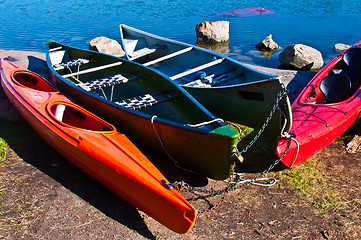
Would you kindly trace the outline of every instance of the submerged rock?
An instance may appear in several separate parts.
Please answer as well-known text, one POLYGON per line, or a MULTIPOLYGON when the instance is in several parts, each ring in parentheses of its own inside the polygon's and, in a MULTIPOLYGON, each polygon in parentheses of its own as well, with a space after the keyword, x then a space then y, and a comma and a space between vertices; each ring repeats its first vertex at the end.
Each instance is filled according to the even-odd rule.
POLYGON ((281 63, 281 68, 303 70, 316 70, 322 68, 324 62, 323 61, 322 54, 317 50, 311 47, 301 44, 294 44, 289 46, 283 51, 279 55, 279 59, 281 63))
POLYGON ((206 22, 198 23, 196 26, 196 33, 197 39, 198 41, 213 42, 225 42, 229 40, 229 22, 227 21, 218 21, 214 22, 204 21, 206 22))
POLYGON ((349 48, 350 47, 352 46, 340 43, 338 43, 336 44, 335 45, 333 49, 336 51, 342 52, 343 51, 349 48))
POLYGON ((94 39, 89 42, 89 50, 97 51, 103 53, 110 54, 108 55, 113 55, 119 57, 123 57, 126 55, 125 54, 120 44, 115 40, 102 36, 94 39))

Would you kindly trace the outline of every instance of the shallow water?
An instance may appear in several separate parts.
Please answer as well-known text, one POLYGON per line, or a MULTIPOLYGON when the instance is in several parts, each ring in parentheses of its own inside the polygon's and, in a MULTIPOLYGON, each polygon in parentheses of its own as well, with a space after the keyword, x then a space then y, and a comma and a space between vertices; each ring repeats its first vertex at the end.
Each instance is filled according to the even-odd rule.
POLYGON ((195 27, 198 22, 209 21, 225 20, 230 22, 230 40, 223 51, 228 55, 245 62, 270 67, 279 67, 278 55, 282 50, 274 51, 269 59, 260 54, 254 46, 270 34, 279 46, 283 48, 295 43, 301 43, 319 49, 326 63, 336 56, 338 52, 333 51, 333 46, 337 43, 353 44, 361 40, 361 33, 357 29, 361 24, 361 17, 358 1, 354 0, 344 1, 331 0, 327 1, 307 0, 302 1, 290 0, 281 0, 277 2, 266 0, 261 2, 252 0, 242 1, 233 1, 229 0, 208 2, 197 0, 123 0, 84 1, 68 0, 34 0, 30 1, 0 0, 0 23, 0 49, 28 50, 45 52, 46 48, 44 43, 50 39, 81 48, 87 48, 87 43, 92 39, 98 36, 105 36, 115 39, 119 39, 119 24, 122 23, 159 35, 193 44, 196 43, 195 27), (249 7, 261 7, 275 11, 275 14, 258 15, 245 17, 221 17, 218 13, 249 7))

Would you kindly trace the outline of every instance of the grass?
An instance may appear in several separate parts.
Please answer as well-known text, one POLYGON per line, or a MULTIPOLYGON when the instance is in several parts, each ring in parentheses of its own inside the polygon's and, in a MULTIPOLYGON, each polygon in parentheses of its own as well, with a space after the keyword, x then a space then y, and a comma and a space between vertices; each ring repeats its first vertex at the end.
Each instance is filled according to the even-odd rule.
MULTIPOLYGON (((11 161, 9 152, 11 147, 14 146, 17 148, 18 152, 22 152, 27 148, 33 143, 34 133, 32 129, 24 122, 11 122, 1 119, 0 122, 0 171, 2 171, 1 168, 6 164, 11 161)), ((17 229, 22 225, 17 222, 12 222, 14 221, 13 216, 9 216, 9 212, 5 210, 5 202, 2 195, 4 194, 2 185, 3 183, 1 178, 0 180, 0 239, 13 239, 9 234, 10 229, 11 230, 17 229)), ((31 214, 31 211, 19 211, 16 219, 23 219, 31 214)))
POLYGON ((8 151, 8 145, 6 141, 4 139, 0 138, 0 167, 2 166, 5 161, 7 157, 8 151))
MULTIPOLYGON (((7 158, 8 150, 8 145, 6 141, 4 139, 0 138, 0 169, 5 162, 7 158)), ((4 206, 2 200, 0 203, 0 219, 4 212, 3 208, 4 206)), ((0 195, 4 194, 3 193, 2 191, 2 187, 0 184, 0 195)), ((0 232, 3 229, 2 224, 0 221, 0 232)), ((2 235, 0 235, 0 237, 5 237, 2 235)))
POLYGON ((324 169, 318 163, 317 155, 316 155, 295 168, 288 169, 275 173, 273 173, 279 180, 285 184, 290 185, 295 189, 296 193, 301 199, 307 203, 311 203, 314 208, 322 211, 334 209, 338 208, 339 204, 343 200, 341 196, 334 192, 333 188, 327 181, 327 175, 324 169))

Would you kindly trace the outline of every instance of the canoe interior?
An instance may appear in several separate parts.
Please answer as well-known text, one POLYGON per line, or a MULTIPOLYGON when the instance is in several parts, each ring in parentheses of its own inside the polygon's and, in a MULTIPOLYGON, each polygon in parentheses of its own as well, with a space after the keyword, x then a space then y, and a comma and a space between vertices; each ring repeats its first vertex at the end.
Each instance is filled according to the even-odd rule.
MULTIPOLYGON (((215 115, 227 120, 257 129, 262 128, 272 109, 277 100, 278 94, 283 91, 285 87, 277 76, 260 71, 242 63, 212 51, 199 47, 165 38, 130 27, 122 24, 120 30, 123 47, 128 59, 143 64, 159 71, 166 75, 198 100, 204 106, 215 115), (144 54, 137 54, 142 51, 144 54)), ((292 124, 292 120, 291 105, 288 96, 284 96, 279 105, 281 107, 276 112, 268 125, 269 134, 271 134, 279 136, 281 131, 289 131, 292 124)))
MULTIPOLYGON (((192 47, 192 49, 188 51, 151 65, 149 66, 169 75, 170 77, 196 67, 210 63, 218 59, 224 58, 224 56, 216 53, 209 50, 164 38, 154 35, 127 26, 121 25, 121 32, 123 40, 123 45, 126 51, 128 58, 132 60, 129 54, 147 48, 156 48, 153 46, 157 46, 157 50, 153 52, 137 58, 134 61, 145 64, 160 57, 174 53, 187 48, 192 47)), ((198 79, 201 73, 205 74, 209 76, 214 74, 214 79, 220 79, 215 82, 215 86, 227 86, 265 80, 276 76, 266 74, 245 66, 238 62, 236 63, 227 58, 220 63, 215 65, 185 76, 175 80, 179 84, 186 84, 194 81, 198 79), (231 75, 226 79, 222 79, 219 77, 225 74, 231 75)))
MULTIPOLYGON (((48 54, 53 67, 57 64, 79 59, 79 58, 88 60, 89 62, 83 64, 67 67, 57 70, 61 76, 71 75, 65 79, 77 85, 82 84, 96 80, 109 79, 120 74, 121 76, 127 78, 126 83, 117 84, 96 89, 92 89, 91 92, 112 102, 119 104, 125 101, 130 101, 137 97, 139 101, 144 101, 140 98, 148 94, 157 99, 158 103, 147 106, 134 109, 135 111, 150 115, 155 115, 158 117, 183 124, 195 124, 211 120, 209 115, 201 111, 194 110, 194 102, 185 95, 180 93, 179 89, 173 84, 166 80, 161 76, 143 66, 106 55, 66 47, 62 46, 59 50, 52 51, 48 54), (73 73, 75 73, 115 63, 116 62, 122 62, 119 65, 78 75, 73 73)), ((49 49, 55 49, 61 45, 54 43, 50 43, 49 49)))
POLYGON ((113 124, 137 144, 141 145, 148 149, 168 156, 178 165, 214 179, 226 179, 230 174, 236 161, 235 152, 239 138, 239 132, 216 117, 212 114, 183 89, 158 72, 140 64, 112 56, 96 52, 68 47, 51 41, 48 46, 47 64, 51 70, 54 83, 58 88, 70 97, 107 121, 113 124), (143 105, 123 106, 124 102, 130 103, 135 97, 139 97, 136 102, 142 101, 143 105), (151 95, 158 100, 150 104, 139 96, 151 95), (83 64, 73 65, 79 58, 83 64), (119 76, 114 80, 115 75, 119 76))

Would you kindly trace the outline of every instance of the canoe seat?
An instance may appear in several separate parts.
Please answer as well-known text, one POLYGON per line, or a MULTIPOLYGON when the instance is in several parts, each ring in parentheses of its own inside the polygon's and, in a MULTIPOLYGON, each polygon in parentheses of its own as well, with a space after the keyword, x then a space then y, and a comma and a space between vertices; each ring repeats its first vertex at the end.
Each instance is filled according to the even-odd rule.
POLYGON ((147 56, 156 52, 162 49, 166 49, 165 45, 156 44, 152 45, 148 45, 146 39, 142 38, 125 38, 124 40, 124 44, 125 50, 128 55, 130 60, 133 60, 147 56))
POLYGON ((214 74, 208 76, 204 73, 199 76, 199 79, 197 79, 193 81, 189 82, 185 84, 184 85, 184 86, 199 87, 211 87, 213 86, 213 82, 214 74))
POLYGON ((73 67, 73 66, 77 66, 91 62, 89 61, 91 60, 80 58, 77 59, 68 61, 69 62, 54 64, 53 66, 56 71, 66 68, 73 67))
POLYGON ((77 86, 81 87, 87 91, 89 91, 102 88, 105 87, 113 86, 117 84, 127 83, 128 81, 133 80, 139 79, 140 77, 132 75, 131 76, 133 77, 128 78, 124 76, 121 74, 116 74, 118 75, 111 76, 93 80, 86 82, 77 84, 77 86))
POLYGON ((168 101, 175 99, 176 98, 172 96, 165 91, 160 91, 162 92, 151 93, 153 94, 147 94, 140 96, 116 102, 115 103, 123 107, 129 108, 135 110, 155 105, 156 104, 168 101))
POLYGON ((133 60, 141 58, 149 55, 161 50, 162 49, 166 48, 166 46, 157 44, 154 45, 142 48, 138 50, 134 51, 130 53, 128 53, 128 55, 130 58, 130 60, 133 60))
POLYGON ((349 95, 351 88, 351 82, 350 78, 346 75, 342 74, 332 74, 327 76, 321 81, 320 85, 320 89, 321 91, 324 95, 328 103, 334 103, 339 102, 345 100, 348 95, 349 95))

